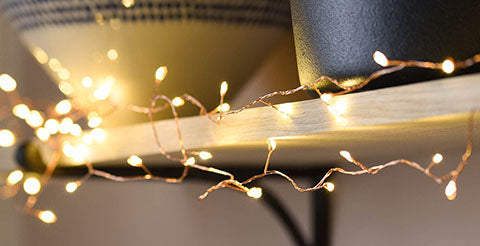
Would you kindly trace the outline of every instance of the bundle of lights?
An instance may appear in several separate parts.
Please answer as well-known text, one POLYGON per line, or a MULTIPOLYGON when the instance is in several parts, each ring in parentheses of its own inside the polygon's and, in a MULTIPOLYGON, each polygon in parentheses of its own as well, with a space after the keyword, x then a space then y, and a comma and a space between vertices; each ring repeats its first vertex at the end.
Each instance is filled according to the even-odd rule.
MULTIPOLYGON (((167 67, 160 67, 155 72, 155 89, 149 107, 141 107, 134 105, 121 105, 108 99, 114 83, 114 78, 107 79, 107 83, 96 88, 92 93, 98 101, 108 100, 114 110, 128 110, 148 115, 159 153, 167 158, 180 164, 184 168, 180 177, 162 177, 153 174, 138 155, 133 154, 125 161, 128 165, 142 169, 146 174, 132 177, 123 177, 95 169, 88 159, 88 145, 94 142, 102 142, 105 138, 105 132, 99 127, 107 113, 87 112, 68 99, 56 103, 53 115, 38 111, 25 104, 25 100, 15 91, 17 84, 13 78, 6 74, 0 75, 0 87, 7 95, 10 101, 13 115, 25 121, 32 129, 40 141, 47 142, 56 147, 49 159, 46 170, 40 176, 26 175, 20 170, 14 170, 8 176, 2 194, 6 198, 17 195, 20 185, 29 196, 24 207, 24 211, 46 223, 55 223, 58 217, 50 210, 39 210, 35 208, 38 196, 51 177, 62 154, 84 164, 89 170, 81 179, 66 183, 65 190, 69 193, 73 193, 92 176, 98 176, 110 180, 120 182, 138 180, 152 180, 170 183, 181 183, 187 176, 191 168, 224 176, 227 178, 210 188, 198 198, 204 199, 212 192, 221 188, 228 188, 242 192, 254 199, 262 198, 262 189, 258 187, 247 187, 253 181, 271 175, 277 175, 289 181, 296 190, 303 192, 325 189, 331 193, 335 188, 334 183, 328 181, 329 176, 335 172, 347 175, 377 174, 383 169, 402 164, 407 165, 421 172, 439 184, 449 181, 445 188, 445 195, 448 200, 455 199, 457 192, 456 182, 468 161, 472 152, 472 141, 474 121, 474 111, 470 114, 467 130, 466 149, 457 167, 443 176, 437 176, 430 171, 444 159, 440 153, 434 154, 430 163, 425 167, 413 161, 400 159, 369 167, 353 157, 349 151, 343 150, 338 152, 344 159, 358 168, 358 170, 346 170, 339 167, 331 168, 314 187, 302 188, 289 176, 277 170, 270 170, 269 166, 272 155, 278 145, 274 138, 267 139, 268 151, 263 172, 242 181, 237 180, 233 174, 216 168, 198 164, 197 158, 206 161, 213 158, 212 153, 205 151, 189 151, 184 147, 177 109, 188 102, 198 107, 201 115, 220 125, 225 116, 239 113, 257 104, 264 104, 276 110, 284 116, 289 118, 292 113, 288 108, 277 107, 265 100, 278 95, 285 96, 310 89, 315 90, 324 104, 335 117, 342 118, 340 110, 329 102, 333 97, 360 89, 376 78, 410 67, 441 70, 448 74, 458 69, 466 68, 480 62, 480 53, 463 61, 456 61, 450 58, 441 63, 418 61, 407 61, 389 60, 383 53, 376 51, 373 55, 374 61, 384 68, 373 73, 362 82, 353 86, 345 86, 334 79, 324 75, 311 84, 284 91, 276 91, 262 96, 243 107, 236 110, 230 110, 230 104, 223 102, 228 89, 228 84, 225 80, 220 86, 220 98, 218 107, 209 112, 198 100, 187 94, 172 99, 159 93, 159 87, 167 75, 167 67), (176 157, 162 147, 154 123, 153 114, 168 109, 172 112, 175 121, 181 157, 176 157), (57 134, 69 134, 75 136, 82 136, 83 144, 75 145, 50 137, 57 134), (337 93, 322 92, 316 87, 323 80, 328 80, 343 89, 337 93), (93 129, 88 133, 84 133, 82 127, 76 123, 82 117, 87 117, 89 127, 93 129), (156 106, 159 100, 166 102, 162 105, 156 106)), ((0 147, 9 147, 14 145, 16 138, 12 131, 3 128, 0 132, 0 147)), ((84 88, 92 88, 92 78, 86 77, 81 81, 84 88)), ((52 58, 49 62, 50 67, 61 70, 61 66, 58 60, 52 58)), ((58 87, 67 95, 72 88, 61 82, 58 87)), ((114 59, 119 54, 110 50, 108 58, 114 59)), ((133 5, 134 1, 121 1, 133 5)))

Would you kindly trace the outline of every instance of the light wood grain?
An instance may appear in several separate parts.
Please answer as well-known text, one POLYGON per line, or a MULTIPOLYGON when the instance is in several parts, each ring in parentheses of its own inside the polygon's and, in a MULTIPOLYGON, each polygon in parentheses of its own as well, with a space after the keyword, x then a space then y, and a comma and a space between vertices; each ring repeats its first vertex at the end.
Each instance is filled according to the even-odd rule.
MULTIPOLYGON (((265 157, 266 148, 265 139, 278 136, 278 149, 273 159, 284 165, 294 162, 298 165, 312 165, 340 160, 336 151, 345 148, 357 152, 360 157, 377 162, 383 158, 396 158, 421 151, 450 150, 455 148, 462 149, 465 136, 466 117, 471 110, 480 107, 480 75, 467 75, 433 81, 352 94, 337 97, 332 100, 333 105, 345 105, 344 120, 338 120, 319 99, 289 103, 293 113, 289 119, 278 112, 268 107, 253 108, 238 114, 227 116, 219 126, 202 117, 189 117, 180 119, 180 123, 185 145, 189 149, 208 149, 215 155, 212 164, 227 165, 231 164, 254 165, 261 165, 265 157)), ((91 158, 93 162, 109 165, 120 160, 122 164, 125 158, 132 154, 143 156, 154 165, 170 163, 159 155, 149 123, 108 129, 105 143, 91 145, 91 158)), ((155 123, 163 146, 168 152, 174 152, 179 150, 174 120, 163 120, 155 123)))

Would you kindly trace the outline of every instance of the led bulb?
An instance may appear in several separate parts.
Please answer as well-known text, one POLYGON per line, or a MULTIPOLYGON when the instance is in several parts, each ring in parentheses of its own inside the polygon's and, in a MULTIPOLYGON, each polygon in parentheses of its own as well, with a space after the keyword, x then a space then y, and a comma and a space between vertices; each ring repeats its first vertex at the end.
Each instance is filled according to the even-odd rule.
POLYGON ((209 152, 205 151, 202 151, 199 153, 199 157, 203 160, 208 160, 212 158, 214 156, 209 152))
POLYGON ((439 154, 441 153, 436 153, 432 158, 432 162, 436 164, 440 163, 443 159, 443 155, 439 154))
POLYGON ((127 163, 131 166, 135 167, 139 167, 142 166, 143 162, 143 161, 139 156, 135 155, 131 155, 127 160, 127 163))
POLYGON ((269 138, 268 140, 267 138, 268 147, 269 151, 274 151, 276 148, 276 143, 275 139, 271 138, 269 138))
POLYGON ((121 1, 123 5, 125 8, 129 8, 133 6, 134 6, 135 2, 134 0, 123 0, 121 1))
POLYGON ((66 134, 70 133, 71 130, 73 125, 74 124, 72 119, 68 117, 65 117, 61 122, 59 126, 59 132, 62 134, 66 134))
POLYGON ((262 195, 262 189, 259 187, 253 187, 249 189, 248 188, 247 195, 250 197, 255 199, 259 199, 262 195))
POLYGON ((446 59, 442 64, 442 70, 446 73, 448 74, 453 72, 455 68, 455 65, 452 59, 448 58, 450 59, 446 59))
POLYGON ((97 142, 101 142, 105 141, 106 135, 105 131, 103 129, 99 128, 94 128, 90 133, 95 141, 97 142))
POLYGON ((35 128, 42 126, 44 121, 43 117, 39 111, 33 110, 31 110, 29 115, 26 119, 26 123, 32 127, 35 128))
POLYGON ((375 51, 373 55, 373 58, 376 63, 381 66, 384 67, 388 66, 389 62, 388 58, 383 53, 379 51, 375 51))
POLYGON ((65 189, 68 193, 72 193, 76 191, 78 187, 78 186, 77 182, 70 182, 66 184, 65 189))
POLYGON ((57 217, 52 211, 48 210, 38 211, 37 217, 43 222, 49 224, 55 223, 57 221, 57 217))
POLYGON ((48 119, 45 123, 44 127, 46 128, 51 135, 58 133, 60 127, 60 123, 55 119, 48 119))
POLYGON ((228 103, 224 103, 222 104, 218 107, 218 110, 221 112, 228 112, 230 109, 230 105, 228 103))
POLYGON ((328 93, 323 93, 325 94, 321 94, 320 98, 326 103, 328 103, 332 98, 332 94, 328 93))
POLYGON ((111 49, 107 51, 107 56, 109 60, 113 61, 117 59, 118 59, 118 53, 115 49, 111 49))
POLYGON ((113 77, 109 76, 108 78, 107 76, 106 82, 99 87, 94 91, 94 96, 99 100, 104 100, 109 97, 110 93, 111 95, 112 88, 115 82, 115 80, 113 77))
POLYGON ((87 88, 91 88, 93 84, 93 82, 92 78, 88 77, 84 77, 82 80, 82 83, 83 87, 87 88))
POLYGON ((354 162, 354 161, 350 153, 350 152, 343 150, 339 152, 340 155, 348 161, 350 162, 354 162))
POLYGON ((14 115, 22 119, 26 119, 29 115, 30 114, 30 110, 28 106, 24 104, 18 104, 13 107, 12 111, 14 115))
POLYGON ((168 70, 166 66, 161 66, 163 67, 160 67, 156 70, 155 75, 156 80, 161 81, 163 81, 165 78, 168 72, 168 70))
POLYGON ((8 176, 7 177, 6 181, 7 185, 12 186, 16 184, 22 180, 24 176, 24 173, 20 170, 15 170, 11 172, 10 172, 8 176))
POLYGON ((448 200, 454 200, 456 198, 457 192, 456 182, 454 180, 450 180, 445 189, 445 194, 448 200))
POLYGON ((37 138, 44 142, 48 140, 50 136, 50 132, 45 128, 41 127, 43 128, 39 128, 36 130, 36 134, 37 138))
POLYGON ((12 146, 15 142, 15 136, 11 131, 7 129, 2 129, 4 130, 0 130, 0 147, 8 147, 12 146))
POLYGON ((10 75, 6 74, 1 74, 0 77, 0 89, 1 89, 6 92, 10 92, 16 89, 17 84, 16 82, 10 75))
POLYGON ((61 81, 58 86, 61 92, 66 95, 69 95, 73 93, 73 88, 71 84, 65 81, 61 81))
POLYGON ((73 124, 70 129, 70 132, 69 133, 74 136, 78 136, 77 137, 81 135, 83 131, 79 124, 73 124))
POLYGON ((68 100, 63 100, 56 104, 55 110, 58 114, 62 115, 66 114, 70 112, 72 108, 72 105, 70 101, 68 100))
POLYGON ((36 178, 35 177, 31 177, 29 178, 28 178, 24 181, 23 188, 26 193, 30 195, 34 195, 38 194, 41 189, 41 185, 40 181, 36 178))
POLYGON ((324 187, 327 191, 332 192, 334 191, 335 187, 334 183, 330 182, 325 182, 324 185, 324 187))
POLYGON ((184 163, 185 166, 189 166, 195 164, 196 162, 195 158, 193 157, 191 157, 187 159, 184 163))
POLYGON ((185 103, 184 99, 183 99, 180 97, 177 97, 173 98, 172 102, 173 106, 178 107, 183 106, 185 103))
POLYGON ((227 94, 228 88, 228 83, 225 81, 224 80, 221 84, 220 93, 221 96, 225 96, 226 92, 227 94))

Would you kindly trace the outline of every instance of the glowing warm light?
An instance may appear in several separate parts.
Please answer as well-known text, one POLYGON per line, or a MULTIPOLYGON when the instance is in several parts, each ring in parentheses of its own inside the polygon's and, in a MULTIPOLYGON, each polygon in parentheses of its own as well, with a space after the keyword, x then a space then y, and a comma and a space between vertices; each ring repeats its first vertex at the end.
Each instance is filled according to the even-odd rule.
POLYGON ((456 198, 457 192, 456 182, 454 180, 450 180, 445 189, 445 194, 448 200, 454 200, 456 198))
POLYGON ((134 0, 123 0, 121 1, 123 5, 125 8, 129 8, 133 6, 134 6, 135 2, 134 0))
POLYGON ((277 145, 276 146, 276 142, 275 139, 271 138, 269 138, 268 140, 267 138, 268 147, 269 151, 273 151, 275 150, 277 145))
POLYGON ((373 58, 376 63, 381 66, 384 67, 388 66, 389 62, 388 58, 383 53, 379 51, 375 51, 373 55, 373 58))
POLYGON ((76 163, 83 163, 85 160, 89 155, 89 150, 87 146, 83 144, 79 144, 75 147, 74 148, 74 152, 72 158, 76 163))
POLYGON ((143 177, 148 180, 152 178, 152 175, 148 174, 147 174, 143 177))
POLYGON ((94 140, 93 136, 91 134, 87 133, 85 133, 82 138, 83 142, 83 143, 88 144, 92 144, 94 140))
POLYGON ((48 210, 38 211, 37 217, 43 222, 47 224, 51 224, 56 222, 57 221, 57 217, 52 211, 48 210))
POLYGON ((23 188, 26 193, 30 195, 35 195, 39 193, 41 189, 41 185, 40 181, 36 178, 35 177, 31 177, 29 178, 28 178, 24 181, 23 188))
POLYGON ((335 187, 334 183, 330 182, 325 182, 324 185, 324 187, 327 191, 332 192, 334 191, 335 187))
POLYGON ((64 80, 68 80, 70 77, 70 73, 68 69, 64 68, 60 68, 57 73, 57 75, 58 75, 60 79, 64 80))
POLYGON ((72 85, 68 82, 64 81, 61 81, 58 86, 60 91, 64 94, 67 95, 69 95, 73 93, 73 89, 72 85))
POLYGON ((127 162, 130 166, 136 167, 140 167, 143 163, 143 161, 139 156, 135 155, 132 155, 128 157, 127 162))
POLYGON ((214 156, 209 152, 205 151, 202 151, 199 153, 199 157, 203 160, 208 160, 212 158, 214 156))
POLYGON ((82 80, 82 83, 83 87, 87 88, 91 88, 93 84, 93 82, 92 78, 88 77, 84 77, 82 80))
POLYGON ((247 195, 252 198, 257 199, 261 198, 262 194, 262 189, 259 187, 253 187, 249 189, 248 188, 247 195))
POLYGON ((49 59, 48 56, 44 50, 38 47, 35 47, 32 52, 33 55, 40 64, 44 64, 48 62, 49 59))
POLYGON ((78 187, 78 186, 77 182, 70 182, 66 184, 65 189, 68 193, 72 193, 76 191, 78 187))
POLYGON ((53 72, 58 72, 62 67, 62 66, 59 60, 55 58, 51 58, 49 61, 49 64, 48 64, 51 70, 55 71, 53 72))
POLYGON ((224 103, 222 104, 218 107, 218 110, 221 112, 228 112, 230 109, 230 105, 228 103, 224 103))
POLYGON ((69 117, 65 117, 61 122, 59 128, 59 132, 62 134, 66 134, 70 133, 71 129, 73 125, 74 124, 72 119, 69 117))
POLYGON ((432 158, 432 162, 436 164, 440 163, 443 159, 443 155, 439 154, 441 153, 436 153, 432 158))
POLYGON ((14 115, 22 119, 26 119, 29 115, 30 114, 30 110, 28 106, 24 104, 18 104, 13 107, 12 111, 14 115))
POLYGON ((6 92, 10 92, 16 89, 17 85, 16 81, 9 75, 7 74, 1 74, 0 77, 0 89, 1 89, 6 92))
POLYGON ((187 159, 184 163, 185 166, 189 166, 195 164, 196 162, 195 158, 193 157, 191 157, 187 159))
POLYGON ((104 120, 100 117, 95 112, 91 112, 93 113, 90 113, 88 119, 89 117, 88 123, 87 123, 90 128, 94 128, 99 126, 103 121, 104 120), (93 115, 94 114, 96 115, 93 115))
POLYGON ((15 142, 15 137, 13 133, 10 130, 6 129, 2 129, 4 130, 0 130, 0 147, 8 147, 12 146, 15 142))
POLYGON ((110 94, 115 81, 115 80, 113 77, 109 76, 108 78, 107 76, 106 82, 99 87, 94 91, 94 96, 99 100, 105 100, 110 94))
POLYGON ((70 101, 68 100, 62 100, 56 105, 55 110, 57 113, 61 115, 66 114, 70 112, 72 108, 72 105, 70 101))
POLYGON ((80 136, 82 133, 83 132, 81 126, 77 124, 73 124, 70 129, 69 133, 74 136, 80 136))
POLYGON ((185 101, 180 97, 175 97, 174 99, 173 97, 172 103, 175 107, 179 107, 184 105, 185 103, 185 101))
POLYGON ((332 94, 326 93, 322 94, 321 94, 320 98, 326 103, 328 103, 332 98, 333 97, 332 94))
POLYGON ((32 127, 34 128, 42 126, 44 121, 43 117, 39 111, 33 110, 31 110, 29 115, 26 119, 26 123, 32 127))
POLYGON ((72 157, 74 156, 76 151, 74 146, 72 145, 68 142, 64 142, 62 149, 63 154, 68 157, 72 157))
POLYGON ((453 72, 455 68, 455 65, 452 59, 448 58, 450 59, 446 59, 442 64, 442 70, 446 73, 448 74, 453 72))
POLYGON ((283 104, 277 105, 278 110, 280 111, 285 118, 289 118, 290 115, 293 114, 293 104, 291 103, 285 103, 287 104, 283 104))
POLYGON ((168 72, 168 70, 166 66, 161 66, 163 67, 160 67, 156 70, 155 75, 156 80, 161 81, 163 81, 165 78, 168 72))
POLYGON ((350 153, 350 152, 343 150, 342 149, 339 153, 340 155, 348 161, 350 162, 354 162, 354 161, 350 153))
POLYGON ((109 60, 113 61, 117 59, 118 57, 118 53, 115 49, 111 49, 107 51, 107 56, 109 60))
POLYGON ((220 93, 221 96, 223 96, 227 93, 228 89, 228 83, 225 81, 224 80, 221 84, 220 93))
POLYGON ((99 128, 96 128, 92 130, 90 134, 91 134, 95 142, 101 142, 105 141, 106 135, 105 131, 103 129, 99 128))
POLYGON ((22 180, 24 176, 24 175, 23 171, 19 170, 15 170, 11 172, 10 172, 8 176, 7 177, 6 181, 7 185, 12 186, 16 184, 22 180))
POLYGON ((60 123, 55 119, 48 119, 45 123, 44 127, 46 128, 51 135, 57 134, 60 128, 60 123))
POLYGON ((42 127, 43 128, 39 128, 36 130, 36 134, 37 138, 41 140, 42 141, 47 141, 49 139, 50 135, 50 133, 47 129, 42 127))

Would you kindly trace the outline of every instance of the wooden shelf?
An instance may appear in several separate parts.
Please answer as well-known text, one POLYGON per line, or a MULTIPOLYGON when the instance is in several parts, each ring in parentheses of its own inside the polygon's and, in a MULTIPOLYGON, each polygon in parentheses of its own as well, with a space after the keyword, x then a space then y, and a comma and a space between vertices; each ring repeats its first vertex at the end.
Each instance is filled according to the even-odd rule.
MULTIPOLYGON (((274 165, 315 165, 341 160, 337 152, 342 149, 348 149, 358 158, 367 161, 382 161, 412 155, 424 151, 432 154, 438 151, 461 150, 464 146, 468 113, 473 109, 480 108, 480 74, 453 77, 434 81, 345 95, 336 97, 332 100, 332 104, 344 108, 343 119, 336 118, 319 99, 289 103, 279 105, 291 109, 292 115, 288 118, 269 107, 261 107, 250 109, 238 114, 227 116, 220 125, 216 125, 204 117, 187 117, 180 120, 185 146, 191 150, 210 150, 215 156, 209 163, 219 166, 230 165, 256 165, 260 168, 265 159, 267 150, 266 139, 273 137, 277 138, 278 146, 273 158, 274 165)), ((129 155, 136 154, 141 156, 152 165, 163 165, 172 163, 159 155, 154 140, 150 124, 146 123, 123 127, 106 129, 106 142, 91 145, 91 160, 102 165, 117 165, 124 162, 129 155)), ((163 120, 156 123, 162 145, 170 152, 179 151, 174 120, 163 120)), ((44 147, 43 152, 49 151, 44 147)))

